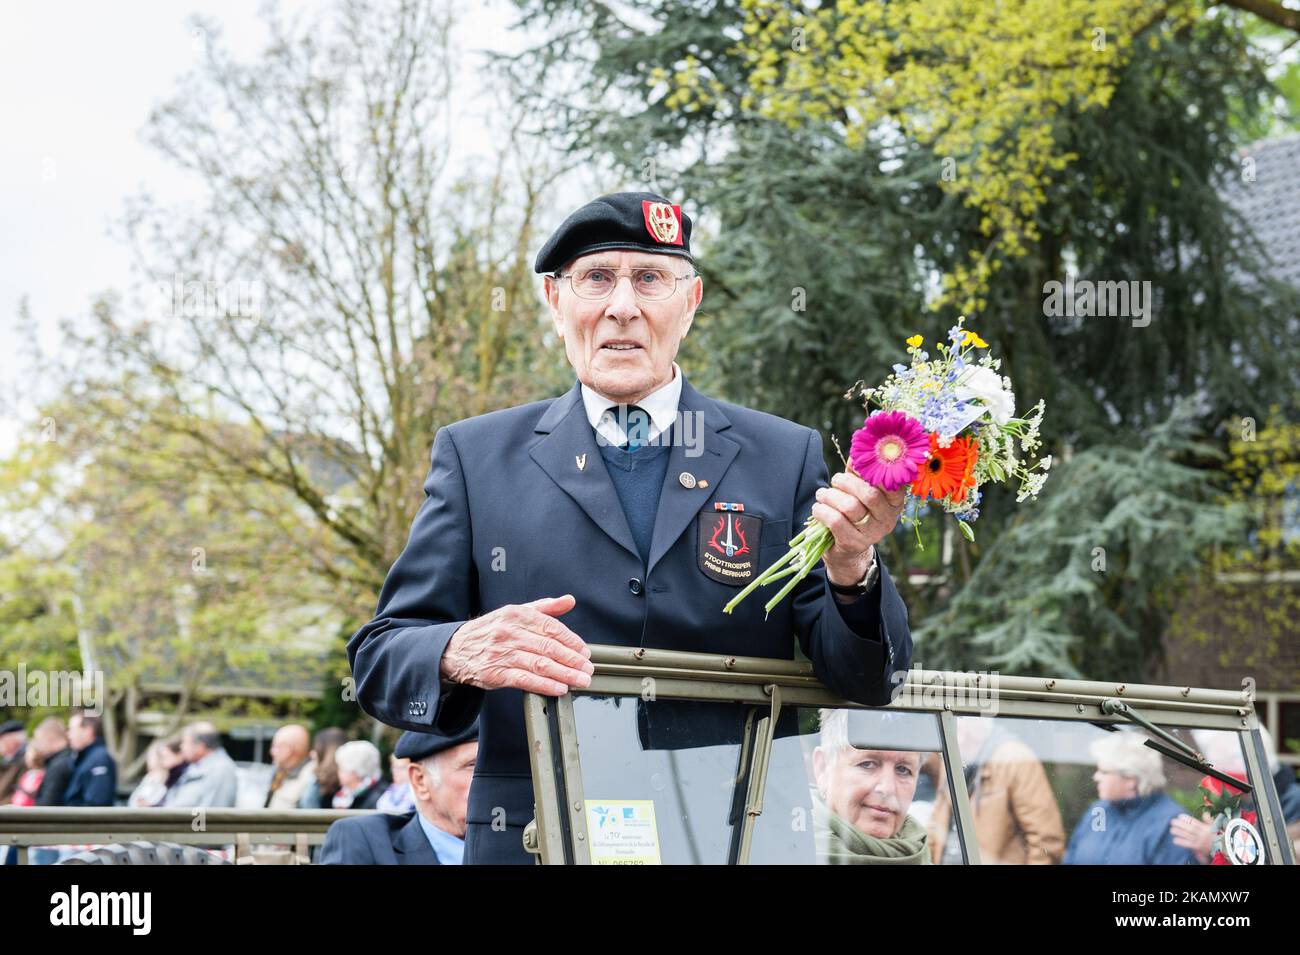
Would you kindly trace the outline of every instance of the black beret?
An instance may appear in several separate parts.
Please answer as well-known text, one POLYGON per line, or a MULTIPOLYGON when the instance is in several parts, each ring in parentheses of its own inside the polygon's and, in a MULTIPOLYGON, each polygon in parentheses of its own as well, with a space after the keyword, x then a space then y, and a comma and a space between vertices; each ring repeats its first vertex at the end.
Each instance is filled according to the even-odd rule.
POLYGON ((25 723, 20 720, 9 720, 4 722, 0 723, 0 735, 6 735, 10 733, 17 732, 25 730, 25 723))
POLYGON ((409 759, 414 762, 418 762, 452 747, 476 740, 478 736, 478 725, 476 721, 458 734, 449 736, 434 732, 422 732, 406 731, 400 738, 394 750, 394 755, 399 758, 409 759))
POLYGON ((692 261, 689 243, 692 227, 691 219, 678 205, 659 195, 647 192, 620 192, 599 197, 572 213, 551 236, 538 254, 534 270, 539 273, 555 272, 575 257, 602 250, 625 249, 680 256, 692 261))

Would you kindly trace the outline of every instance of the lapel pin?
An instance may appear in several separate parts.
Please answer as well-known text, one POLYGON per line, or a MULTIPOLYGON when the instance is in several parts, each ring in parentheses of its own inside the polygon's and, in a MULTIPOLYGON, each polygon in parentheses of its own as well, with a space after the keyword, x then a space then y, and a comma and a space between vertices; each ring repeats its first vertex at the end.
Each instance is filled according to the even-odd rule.
POLYGON ((697 486, 702 489, 707 488, 709 483, 707 479, 701 479, 697 482, 697 486))
POLYGON ((583 454, 575 456, 575 463, 580 471, 585 469, 587 454, 583 452, 583 454))
POLYGON ((695 487, 697 482, 693 474, 689 472, 684 471, 679 474, 679 483, 685 488, 690 489, 695 487))

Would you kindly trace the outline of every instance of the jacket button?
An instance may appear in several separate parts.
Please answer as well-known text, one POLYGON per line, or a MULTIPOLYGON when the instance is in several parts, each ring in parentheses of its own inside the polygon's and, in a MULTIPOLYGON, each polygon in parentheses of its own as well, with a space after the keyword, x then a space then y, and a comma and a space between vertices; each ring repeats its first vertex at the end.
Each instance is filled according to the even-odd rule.
POLYGON ((643 583, 637 578, 633 578, 629 580, 628 585, 630 592, 635 595, 640 595, 643 590, 643 583))

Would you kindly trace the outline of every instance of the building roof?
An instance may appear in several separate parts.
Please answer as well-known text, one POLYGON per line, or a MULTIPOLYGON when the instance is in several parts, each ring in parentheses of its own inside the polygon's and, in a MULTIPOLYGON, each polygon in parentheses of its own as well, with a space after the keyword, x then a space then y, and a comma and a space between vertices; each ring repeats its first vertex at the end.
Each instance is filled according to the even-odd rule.
POLYGON ((1241 174, 1225 183, 1223 194, 1229 203, 1241 213, 1271 258, 1268 274, 1300 289, 1300 132, 1255 143, 1243 149, 1241 155, 1241 174))

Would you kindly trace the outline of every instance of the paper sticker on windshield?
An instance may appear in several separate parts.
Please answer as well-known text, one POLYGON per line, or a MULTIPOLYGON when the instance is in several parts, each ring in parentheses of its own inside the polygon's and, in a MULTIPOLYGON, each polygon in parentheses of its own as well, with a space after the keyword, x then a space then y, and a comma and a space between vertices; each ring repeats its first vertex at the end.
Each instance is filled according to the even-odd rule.
POLYGON ((1224 831, 1223 844, 1230 862, 1237 865, 1254 865, 1262 863, 1264 854, 1262 840, 1257 830, 1246 819, 1238 817, 1229 821, 1224 831))
POLYGON ((588 834, 592 865, 662 865, 653 800, 596 801, 588 799, 585 803, 588 834))
POLYGON ((729 510, 702 512, 699 517, 697 557, 700 568, 707 576, 722 583, 743 586, 755 577, 759 569, 757 563, 762 519, 752 514, 729 510))

